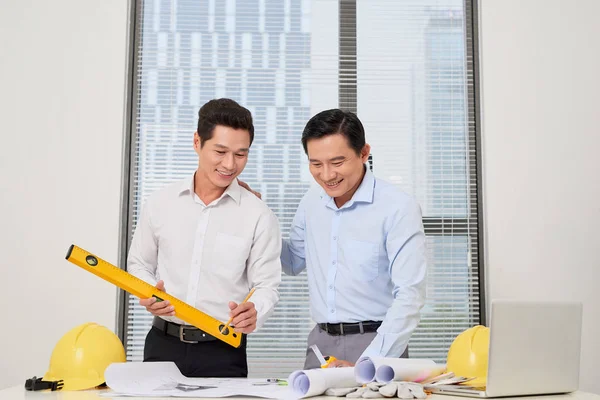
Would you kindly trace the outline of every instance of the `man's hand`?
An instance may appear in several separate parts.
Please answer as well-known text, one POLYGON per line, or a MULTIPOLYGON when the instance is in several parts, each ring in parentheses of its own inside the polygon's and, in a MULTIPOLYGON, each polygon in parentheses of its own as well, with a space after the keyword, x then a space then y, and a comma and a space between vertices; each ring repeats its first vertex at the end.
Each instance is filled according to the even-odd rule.
POLYGON ((332 361, 328 364, 328 368, 351 367, 355 366, 353 365, 355 364, 344 360, 335 359, 337 360, 332 361))
POLYGON ((239 304, 232 301, 229 301, 230 315, 233 319, 231 324, 234 328, 234 331, 238 333, 245 333, 247 334, 252 332, 256 329, 257 317, 257 312, 253 302, 247 302, 239 304))
MULTIPOLYGON (((140 299, 139 304, 145 307, 147 311, 156 316, 175 316, 174 307, 167 300, 163 301, 159 301, 154 297, 144 299, 140 299)), ((164 282, 161 280, 156 283, 156 288, 161 291, 166 292, 164 286, 164 282)))
POLYGON ((262 194, 258 192, 251 189, 247 183, 238 179, 238 182, 240 186, 254 194, 254 195, 260 199, 262 199, 261 195, 262 194))

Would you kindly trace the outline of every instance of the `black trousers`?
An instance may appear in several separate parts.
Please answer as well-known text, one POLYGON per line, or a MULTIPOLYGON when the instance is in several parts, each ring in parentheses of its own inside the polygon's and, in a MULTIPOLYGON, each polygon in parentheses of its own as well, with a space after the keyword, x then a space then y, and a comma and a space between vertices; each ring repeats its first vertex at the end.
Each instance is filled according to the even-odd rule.
POLYGON ((144 362, 161 361, 171 361, 175 363, 183 375, 190 377, 247 377, 248 373, 246 349, 246 334, 242 338, 242 343, 239 348, 235 348, 219 340, 195 343, 183 343, 178 338, 166 334, 153 326, 146 337, 144 351, 144 362))

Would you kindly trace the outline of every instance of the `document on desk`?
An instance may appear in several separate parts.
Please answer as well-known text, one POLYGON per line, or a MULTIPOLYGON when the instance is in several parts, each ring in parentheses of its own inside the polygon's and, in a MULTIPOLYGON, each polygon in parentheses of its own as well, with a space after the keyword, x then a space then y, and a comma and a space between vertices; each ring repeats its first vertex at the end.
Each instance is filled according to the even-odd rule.
POLYGON ((269 384, 263 379, 229 378, 190 378, 183 376, 177 367, 173 362, 129 362, 127 363, 112 363, 105 371, 106 384, 113 391, 101 394, 105 397, 113 397, 122 396, 139 397, 143 396, 213 398, 236 396, 249 396, 265 398, 275 398, 279 399, 289 397, 289 390, 287 386, 281 386, 277 384, 269 384))
POLYGON ((354 367, 346 367, 342 368, 321 368, 295 371, 288 377, 288 384, 294 398, 303 398, 321 395, 328 389, 347 388, 361 386, 355 381, 354 371, 354 367))
POLYGON ((436 364, 433 360, 421 359, 393 358, 381 357, 362 357, 357 362, 355 368, 356 381, 362 384, 374 381, 382 383, 388 383, 392 381, 400 381, 421 382, 427 379, 441 374, 445 372, 446 368, 445 364, 436 364))

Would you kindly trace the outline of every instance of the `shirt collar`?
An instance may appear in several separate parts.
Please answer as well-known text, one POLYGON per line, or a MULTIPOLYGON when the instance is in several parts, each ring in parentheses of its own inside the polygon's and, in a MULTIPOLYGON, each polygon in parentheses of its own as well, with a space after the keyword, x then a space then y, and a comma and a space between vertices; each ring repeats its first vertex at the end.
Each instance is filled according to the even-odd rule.
MULTIPOLYGON (((351 207, 354 203, 361 202, 368 203, 372 203, 373 201, 375 182, 375 178, 373 174, 369 168, 364 164, 365 172, 361 183, 352 197, 347 203, 341 207, 344 208, 351 207)), ((321 197, 324 204, 331 208, 338 209, 335 205, 334 199, 329 196, 325 191, 325 190, 321 188, 321 197)))
POLYGON ((180 187, 178 194, 178 195, 182 195, 186 193, 190 194, 191 196, 194 192, 194 181, 195 173, 188 178, 182 181, 180 187))
POLYGON ((241 196, 241 191, 242 189, 239 184, 237 178, 235 178, 230 185, 229 185, 224 193, 224 195, 228 195, 230 197, 238 204, 239 204, 241 196))
MULTIPOLYGON (((236 178, 232 182, 218 200, 222 199, 226 195, 233 199, 237 203, 239 204, 241 196, 241 189, 236 178)), ((195 193, 194 189, 195 187, 195 172, 191 177, 182 181, 180 189, 178 193, 179 195, 188 194, 193 197, 195 193)))

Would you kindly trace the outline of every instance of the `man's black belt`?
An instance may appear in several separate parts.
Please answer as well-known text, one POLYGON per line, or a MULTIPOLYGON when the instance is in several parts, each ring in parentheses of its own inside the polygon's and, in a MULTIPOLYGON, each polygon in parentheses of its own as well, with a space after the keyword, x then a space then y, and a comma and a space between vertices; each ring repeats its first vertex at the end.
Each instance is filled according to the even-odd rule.
POLYGON ((177 338, 182 342, 187 343, 192 343, 205 342, 217 340, 215 337, 193 326, 187 325, 182 325, 167 321, 159 317, 154 317, 152 325, 164 333, 177 338))
POLYGON ((319 328, 331 335, 342 335, 362 333, 369 332, 375 332, 381 324, 381 321, 363 321, 365 322, 349 323, 337 323, 333 324, 329 323, 318 323, 319 328))

